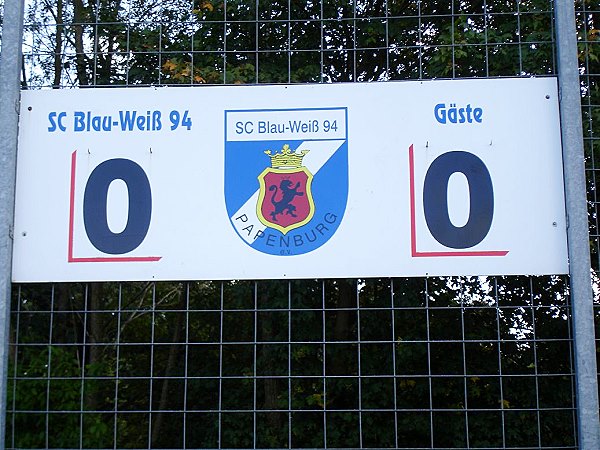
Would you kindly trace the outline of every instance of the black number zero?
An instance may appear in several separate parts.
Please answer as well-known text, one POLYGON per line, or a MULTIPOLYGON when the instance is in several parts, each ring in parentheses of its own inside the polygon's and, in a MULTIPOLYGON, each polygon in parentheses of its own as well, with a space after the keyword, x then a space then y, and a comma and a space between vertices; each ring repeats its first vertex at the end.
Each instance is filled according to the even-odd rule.
POLYGON ((490 230, 494 211, 494 197, 492 181, 488 169, 482 160, 473 154, 465 151, 452 151, 441 155, 432 162, 426 174, 423 191, 423 204, 426 223, 433 237, 441 244, 450 248, 461 249, 470 248, 478 244, 486 237, 490 230), (458 172, 463 173, 468 182, 470 203, 468 223, 461 227, 456 227, 449 218, 447 190, 450 176, 458 172))
POLYGON ((125 254, 135 249, 144 241, 149 229, 152 210, 152 200, 150 184, 145 172, 137 163, 127 159, 116 158, 105 161, 100 164, 92 171, 85 188, 83 206, 84 226, 90 242, 100 251, 109 254, 125 254), (129 202, 128 217, 126 227, 119 233, 114 233, 109 229, 107 214, 107 200, 109 185, 116 180, 122 180, 127 186, 129 202))

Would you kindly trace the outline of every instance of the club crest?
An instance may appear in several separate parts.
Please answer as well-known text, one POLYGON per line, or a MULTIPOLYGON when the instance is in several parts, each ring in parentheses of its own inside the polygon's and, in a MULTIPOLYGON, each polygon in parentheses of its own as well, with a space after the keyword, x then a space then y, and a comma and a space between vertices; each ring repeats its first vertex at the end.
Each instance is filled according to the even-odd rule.
POLYGON ((345 108, 334 108, 325 110, 310 110, 226 111, 225 171, 225 197, 227 209, 233 227, 243 241, 258 251, 272 255, 289 256, 304 254, 315 250, 330 240, 337 230, 345 212, 348 190, 348 149, 345 108), (306 116, 320 118, 308 120, 306 116))
POLYGON ((264 152, 270 158, 271 166, 266 168, 258 177, 259 185, 259 196, 257 204, 257 216, 264 225, 278 230, 285 235, 290 231, 304 225, 310 221, 314 214, 314 203, 311 190, 313 176, 307 168, 302 165, 302 159, 311 150, 303 150, 300 154, 291 151, 287 143, 280 152, 272 155, 271 149, 264 152))

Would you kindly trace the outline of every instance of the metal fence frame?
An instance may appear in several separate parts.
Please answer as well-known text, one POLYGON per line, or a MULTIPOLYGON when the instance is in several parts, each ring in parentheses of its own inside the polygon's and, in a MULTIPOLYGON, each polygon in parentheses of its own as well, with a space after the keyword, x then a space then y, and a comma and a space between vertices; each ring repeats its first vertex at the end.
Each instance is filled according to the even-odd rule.
POLYGON ((5 138, 0 141, 0 162, 2 169, 0 184, 0 267, 2 267, 0 278, 0 447, 4 448, 6 410, 8 346, 9 338, 11 293, 12 237, 14 217, 14 197, 16 178, 16 161, 19 101, 20 97, 20 68, 17 62, 21 60, 24 11, 24 2, 8 0, 4 6, 4 18, 0 64, 0 131, 5 138))
POLYGON ((593 301, 590 272, 591 266, 589 242, 586 185, 581 117, 581 99, 579 77, 577 38, 575 26, 575 12, 571 2, 564 0, 556 0, 556 25, 558 60, 561 122, 568 236, 569 269, 574 326, 575 363, 577 386, 577 405, 580 445, 582 449, 600 448, 600 440, 597 367, 595 361, 595 343, 593 301))

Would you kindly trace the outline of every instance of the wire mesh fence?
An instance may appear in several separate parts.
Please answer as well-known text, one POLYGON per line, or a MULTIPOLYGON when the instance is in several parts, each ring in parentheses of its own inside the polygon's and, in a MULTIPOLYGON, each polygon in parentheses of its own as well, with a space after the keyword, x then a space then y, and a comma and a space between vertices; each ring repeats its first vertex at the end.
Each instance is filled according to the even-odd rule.
POLYGON ((10 433, 10 447, 61 448, 468 448, 574 448, 573 373, 567 288, 563 277, 514 278, 410 279, 244 282, 141 283, 37 286, 21 286, 15 299, 13 318, 14 335, 10 433))
POLYGON ((309 2, 290 0, 259 2, 197 0, 147 1, 99 1, 86 3, 76 0, 48 5, 44 2, 32 2, 27 16, 24 73, 24 84, 33 87, 193 84, 374 81, 433 78, 542 75, 554 73, 552 2, 546 0, 514 1, 336 1, 309 2))
MULTIPOLYGON (((6 447, 13 448, 577 448, 573 355, 567 276, 388 279, 150 283, 115 283, 15 285, 12 311, 6 447)), ((545 0, 443 1, 390 0, 250 1, 59 0, 28 3, 22 68, 24 89, 267 83, 356 82, 465 77, 544 76, 556 74, 553 2, 545 0)), ((600 2, 582 1, 577 3, 593 268, 598 269, 598 233, 596 189, 598 102, 600 2)))

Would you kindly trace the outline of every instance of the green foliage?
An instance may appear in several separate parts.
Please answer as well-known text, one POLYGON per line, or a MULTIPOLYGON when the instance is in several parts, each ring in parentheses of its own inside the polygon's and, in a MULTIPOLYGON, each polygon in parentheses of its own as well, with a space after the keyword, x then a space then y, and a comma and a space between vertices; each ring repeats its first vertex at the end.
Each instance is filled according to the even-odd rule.
MULTIPOLYGON (((401 1, 381 2, 364 0, 356 4, 356 14, 352 2, 328 1, 321 5, 311 2, 271 2, 257 7, 253 2, 227 1, 227 22, 223 23, 225 3, 215 0, 195 0, 192 10, 183 0, 171 0, 167 3, 137 0, 127 7, 119 0, 103 0, 96 5, 74 0, 65 4, 60 14, 67 25, 53 30, 49 26, 60 12, 50 8, 39 10, 36 3, 29 10, 29 19, 40 40, 37 45, 48 45, 64 34, 61 63, 57 65, 53 54, 38 54, 34 62, 42 71, 32 71, 30 84, 53 78, 76 84, 220 84, 340 81, 360 81, 444 77, 540 75, 554 72, 554 50, 552 42, 552 15, 546 0, 520 2, 520 15, 513 14, 514 4, 507 2, 491 2, 484 11, 482 2, 460 4, 452 17, 446 2, 421 4, 421 18, 414 2, 401 1)), ((589 44, 582 48, 582 58, 594 63, 598 53, 589 44)), ((588 36, 597 37, 592 26, 588 36)))
MULTIPOLYGON (((257 443, 266 448, 284 448, 291 434, 293 447, 319 447, 323 445, 350 447, 360 446, 359 419, 363 429, 363 444, 386 449, 395 446, 396 424, 399 445, 406 447, 430 446, 449 447, 464 445, 467 418, 471 445, 492 447, 501 445, 500 414, 505 414, 505 437, 515 446, 535 445, 537 417, 533 412, 537 406, 565 411, 573 406, 566 283, 562 277, 525 278, 509 277, 495 279, 466 277, 422 280, 414 279, 300 281, 157 283, 58 285, 54 290, 54 321, 66 324, 51 346, 30 345, 47 340, 48 328, 33 326, 53 305, 36 285, 21 291, 21 305, 23 325, 27 331, 16 359, 17 384, 9 393, 9 404, 15 403, 17 412, 12 416, 17 448, 77 447, 81 438, 85 448, 111 448, 117 428, 117 446, 125 448, 156 447, 180 446, 184 408, 188 447, 251 447, 255 426, 257 443), (86 303, 91 311, 86 317, 57 311, 82 311, 86 303), (87 328, 86 346, 81 345, 84 324, 87 328), (536 379, 536 373, 551 375, 536 379), (537 341, 532 340, 535 326, 537 341)), ((562 414, 544 414, 542 426, 552 429, 544 438, 554 445, 571 445, 572 425, 562 414)))

